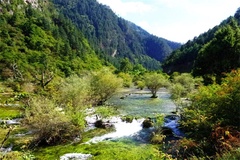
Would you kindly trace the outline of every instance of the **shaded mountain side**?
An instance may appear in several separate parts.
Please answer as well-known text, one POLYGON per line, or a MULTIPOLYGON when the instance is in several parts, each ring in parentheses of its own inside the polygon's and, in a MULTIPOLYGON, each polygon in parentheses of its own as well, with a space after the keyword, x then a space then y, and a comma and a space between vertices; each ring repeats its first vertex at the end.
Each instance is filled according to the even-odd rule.
POLYGON ((163 68, 164 72, 169 73, 169 74, 175 72, 191 72, 191 71, 193 68, 194 62, 197 57, 199 51, 204 45, 212 40, 216 31, 220 28, 221 25, 223 25, 227 22, 223 22, 220 26, 218 26, 215 27, 202 34, 197 37, 193 37, 195 38, 193 40, 189 40, 186 44, 183 45, 178 49, 172 52, 172 54, 166 58, 166 59, 163 63, 163 68))
POLYGON ((220 83, 222 78, 226 75, 225 74, 240 67, 240 27, 237 20, 234 18, 230 18, 227 24, 223 26, 215 33, 214 37, 210 42, 203 46, 199 52, 197 57, 194 63, 193 70, 193 75, 196 76, 203 76, 204 79, 206 84, 211 83, 215 80, 216 80, 216 82, 220 83), (212 79, 212 77, 213 76, 216 78, 212 79))
POLYGON ((178 48, 182 44, 169 41, 162 38, 159 38, 150 34, 138 26, 117 16, 108 6, 100 4, 95 0, 74 0, 70 1, 66 0, 52 0, 60 12, 62 13, 78 26, 84 35, 89 41, 96 51, 103 57, 113 63, 113 62, 117 64, 122 58, 129 58, 131 62, 135 63, 139 63, 143 64, 146 68, 151 69, 159 69, 161 63, 174 49, 178 48), (152 63, 157 64, 153 67, 152 63))
MULTIPOLYGON (((197 58, 201 49, 216 37, 215 36, 216 32, 220 30, 223 27, 231 23, 231 20, 234 19, 239 23, 240 21, 240 14, 239 10, 235 13, 234 17, 230 17, 225 20, 219 25, 218 25, 206 32, 202 34, 190 41, 190 40, 185 44, 183 45, 178 49, 172 52, 172 54, 165 60, 163 64, 163 68, 164 72, 171 73, 176 72, 174 71, 181 72, 190 72, 193 70, 195 61, 197 58)), ((211 60, 214 61, 214 59, 211 60)), ((197 67, 196 64, 195 67, 197 67)))

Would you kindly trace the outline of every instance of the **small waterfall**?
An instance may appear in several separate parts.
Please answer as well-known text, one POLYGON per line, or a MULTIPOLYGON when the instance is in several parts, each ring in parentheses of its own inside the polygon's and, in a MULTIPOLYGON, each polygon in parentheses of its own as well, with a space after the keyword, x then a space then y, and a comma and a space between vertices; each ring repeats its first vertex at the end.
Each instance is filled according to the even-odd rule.
POLYGON ((163 126, 167 128, 171 129, 175 137, 183 137, 185 136, 183 132, 179 129, 179 125, 178 121, 180 120, 180 116, 176 115, 169 115, 165 117, 164 120, 164 124, 163 126))
POLYGON ((144 119, 139 119, 137 120, 135 119, 130 123, 122 121, 122 119, 118 117, 119 118, 114 117, 113 120, 109 120, 115 123, 113 123, 113 124, 115 128, 115 132, 109 133, 102 136, 98 136, 93 138, 89 141, 86 143, 97 143, 106 140, 112 140, 120 138, 132 136, 138 132, 142 130, 142 123, 144 119))

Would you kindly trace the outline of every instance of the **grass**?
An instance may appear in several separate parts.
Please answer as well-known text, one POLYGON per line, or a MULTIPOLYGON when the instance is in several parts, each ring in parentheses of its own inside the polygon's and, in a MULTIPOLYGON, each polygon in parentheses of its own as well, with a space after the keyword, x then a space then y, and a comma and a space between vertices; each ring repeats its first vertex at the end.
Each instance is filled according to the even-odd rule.
POLYGON ((4 106, 0 106, 0 119, 12 119, 22 117, 22 112, 23 112, 21 108, 17 107, 4 106))
POLYGON ((155 146, 146 144, 137 144, 130 141, 118 141, 120 142, 104 141, 106 142, 102 142, 95 144, 87 144, 65 145, 51 147, 43 148, 38 149, 37 152, 34 153, 37 159, 45 160, 49 159, 53 160, 58 159, 63 155, 67 153, 80 153, 89 154, 93 155, 93 160, 114 160, 112 159, 121 160, 128 160, 132 159, 137 160, 149 160, 147 159, 155 160, 162 159, 167 156, 163 153, 159 152, 157 148, 155 146))
POLYGON ((225 153, 221 156, 217 157, 217 160, 239 160, 240 158, 240 146, 239 148, 232 151, 227 152, 225 153))
POLYGON ((50 159, 53 160, 57 160, 63 155, 67 153, 78 153, 89 154, 93 155, 92 159, 95 160, 128 160, 132 159, 137 160, 151 160, 164 159, 166 155, 158 150, 157 146, 149 144, 143 144, 134 142, 130 140, 123 139, 118 141, 105 141, 97 143, 88 144, 84 144, 84 142, 86 142, 90 139, 96 136, 100 136, 104 134, 108 133, 112 131, 112 129, 108 130, 102 129, 94 129, 82 134, 84 138, 81 143, 79 143, 60 145, 47 147, 37 148, 36 149, 33 153, 36 158, 40 160, 46 160, 50 159))
POLYGON ((1 146, 2 142, 4 139, 8 131, 7 129, 0 128, 0 144, 1 146))

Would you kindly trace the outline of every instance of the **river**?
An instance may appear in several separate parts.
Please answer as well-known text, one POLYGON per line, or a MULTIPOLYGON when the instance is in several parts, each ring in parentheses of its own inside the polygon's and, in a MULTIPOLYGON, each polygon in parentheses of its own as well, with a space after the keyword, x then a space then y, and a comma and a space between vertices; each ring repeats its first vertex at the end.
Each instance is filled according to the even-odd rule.
MULTIPOLYGON (((154 129, 153 127, 147 128, 142 128, 142 122, 147 118, 154 119, 157 115, 162 114, 165 116, 163 127, 166 127, 172 130, 174 136, 179 137, 185 136, 178 128, 178 124, 179 116, 172 113, 176 111, 176 106, 169 96, 171 96, 167 90, 163 88, 157 94, 158 98, 150 98, 151 96, 150 92, 147 90, 128 89, 114 96, 106 102, 111 105, 112 105, 119 111, 120 115, 106 120, 109 123, 114 125, 116 131, 104 135, 95 137, 84 144, 98 143, 104 141, 118 141, 124 139, 132 140, 138 143, 143 143, 148 144, 154 129), (132 122, 130 123, 122 120, 122 116, 134 117, 132 122)), ((96 121, 96 116, 92 116, 87 119, 91 128, 94 121, 96 121)))
POLYGON ((132 139, 136 141, 147 143, 151 135, 153 128, 143 128, 142 123, 144 119, 149 118, 154 119, 157 115, 161 114, 165 115, 164 126, 171 129, 176 136, 181 136, 185 135, 178 129, 178 124, 179 116, 171 114, 176 110, 176 106, 170 98, 170 94, 163 87, 157 94, 159 98, 151 98, 150 99, 151 95, 148 90, 135 90, 137 89, 128 90, 111 98, 107 103, 114 105, 120 113, 120 115, 133 117, 133 121, 130 123, 122 120, 121 117, 114 117, 110 119, 106 120, 107 121, 114 125, 116 130, 111 133, 91 139, 88 143, 96 143, 105 140, 115 140, 121 138, 127 138, 132 139))

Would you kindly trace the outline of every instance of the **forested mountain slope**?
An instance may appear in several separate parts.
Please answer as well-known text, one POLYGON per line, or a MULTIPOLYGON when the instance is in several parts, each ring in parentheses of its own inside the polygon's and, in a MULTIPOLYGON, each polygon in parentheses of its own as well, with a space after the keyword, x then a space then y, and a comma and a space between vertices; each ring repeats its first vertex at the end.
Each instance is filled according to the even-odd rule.
POLYGON ((53 5, 47 1, 39 1, 39 3, 34 2, 33 4, 28 2, 14 0, 8 1, 2 0, 0 3, 0 71, 1 75, 0 76, 2 80, 12 78, 19 81, 34 80, 39 81, 43 84, 56 75, 67 76, 85 69, 90 70, 99 68, 102 64, 84 36, 73 24, 73 23, 57 12, 53 5))
POLYGON ((240 67, 238 58, 240 53, 239 50, 239 45, 240 41, 239 32, 240 11, 239 8, 234 17, 230 17, 222 22, 221 24, 213 28, 181 46, 181 48, 173 52, 166 60, 163 65, 164 71, 170 73, 175 71, 182 72, 189 72, 193 71, 194 75, 205 75, 209 74, 210 75, 215 74, 220 75, 224 72, 227 72, 238 67, 240 67))
POLYGON ((175 49, 180 47, 179 43, 172 42, 152 35, 142 29, 134 24, 119 17, 107 6, 100 4, 95 0, 53 0, 54 4, 56 5, 60 12, 70 19, 78 26, 84 35, 89 41, 90 43, 101 57, 102 57, 117 65, 120 59, 124 57, 129 58, 131 62, 143 64, 146 68, 151 69, 159 69, 159 64, 175 49))

